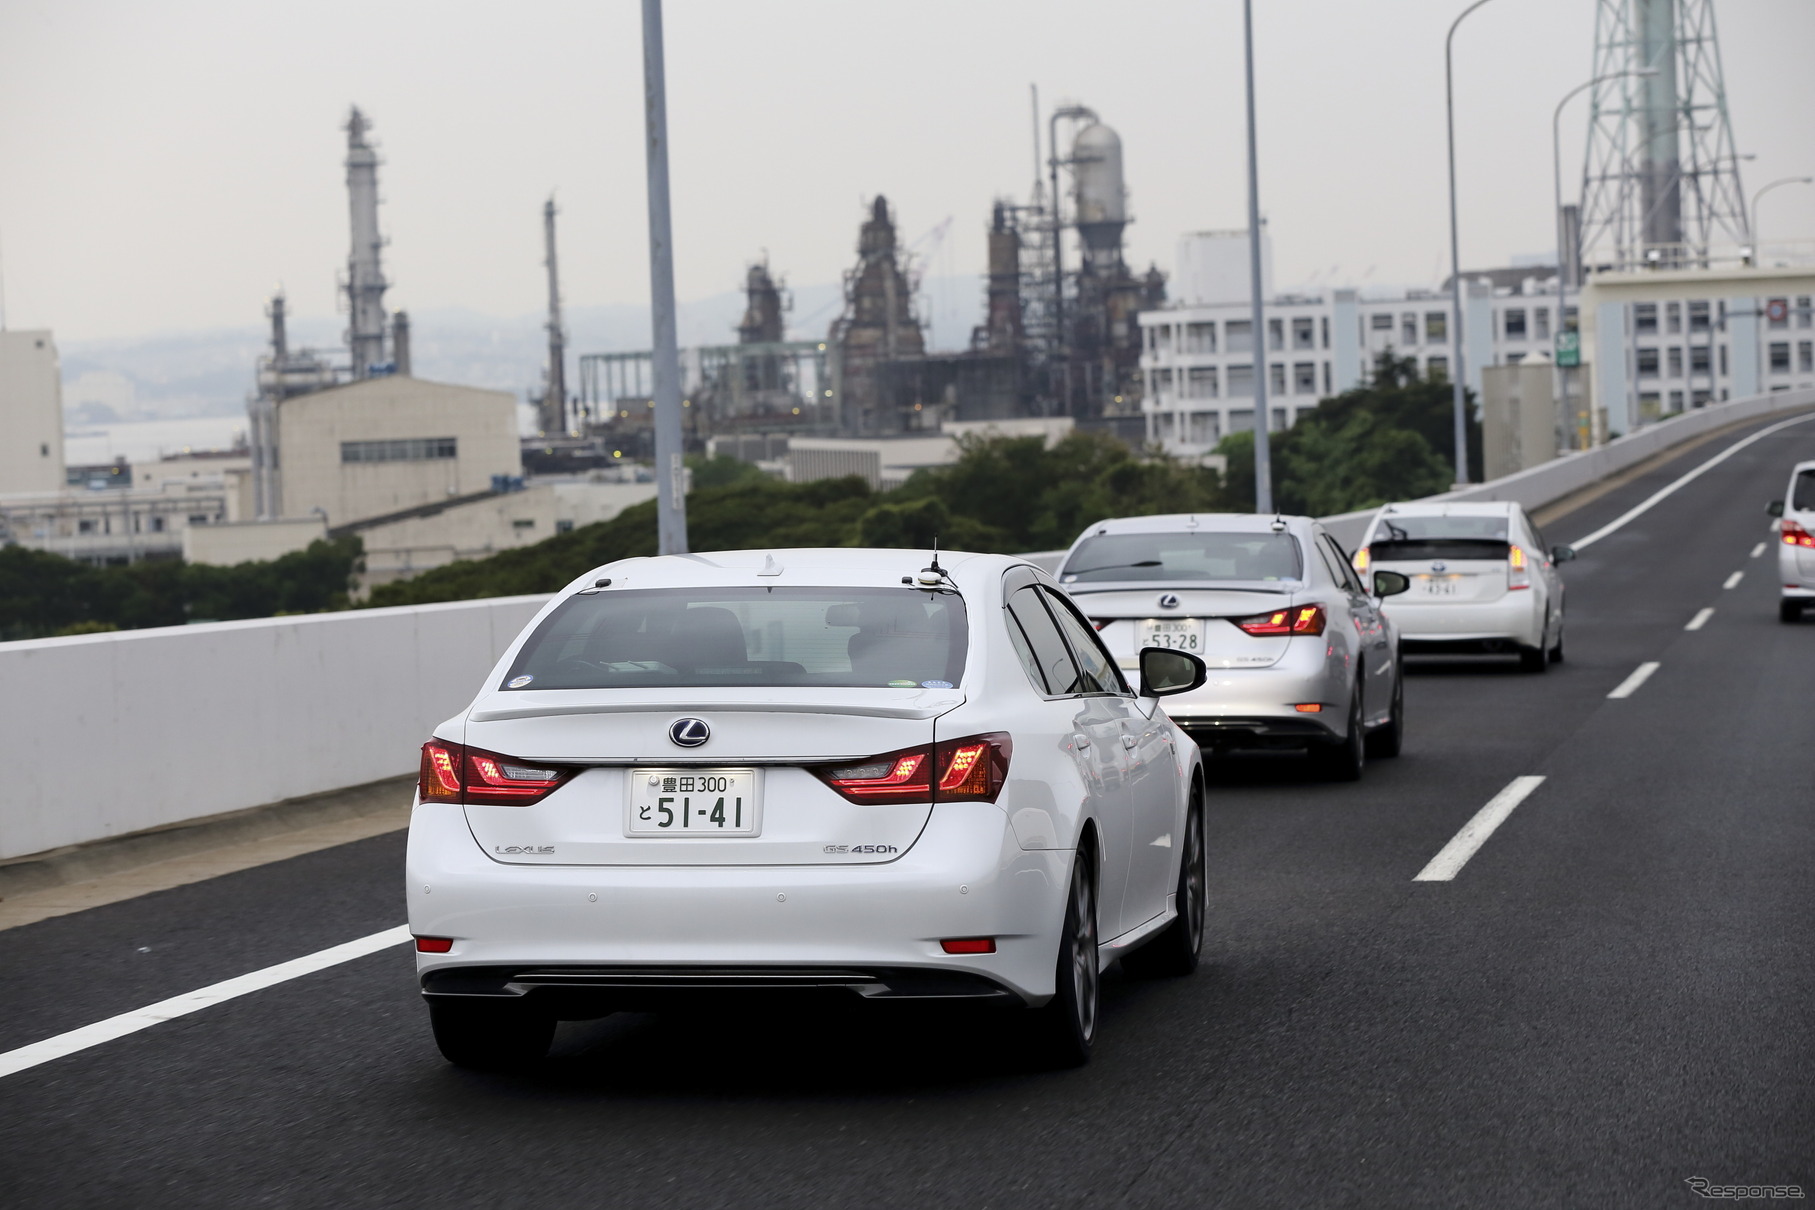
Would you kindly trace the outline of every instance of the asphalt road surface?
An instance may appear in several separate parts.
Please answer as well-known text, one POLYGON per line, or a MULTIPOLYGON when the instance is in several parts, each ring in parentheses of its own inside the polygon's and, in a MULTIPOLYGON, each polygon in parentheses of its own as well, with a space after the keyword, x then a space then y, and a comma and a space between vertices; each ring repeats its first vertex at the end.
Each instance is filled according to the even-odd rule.
MULTIPOLYGON (((1424 662, 1408 677, 1408 748, 1354 785, 1317 785, 1290 759, 1227 760, 1216 765, 1209 823, 1213 887, 1206 964, 1189 980, 1142 982, 1110 974, 1097 1056, 1081 1071, 1040 1071, 1017 1048, 1016 1019, 907 1011, 618 1017, 562 1027, 551 1062, 532 1076, 481 1076, 449 1068, 434 1050, 403 946, 330 967, 0 1078, 0 1205, 49 1206, 908 1206, 1695 1205, 1689 1177, 1721 1184, 1796 1184, 1815 1194, 1815 622, 1780 624, 1764 508, 1795 459, 1815 458, 1814 420, 1756 442, 1594 545, 1568 567, 1567 662, 1537 676, 1494 662, 1424 662), (1446 882, 1416 877, 1485 804, 1520 777, 1544 778, 1446 882), (1658 668, 1626 698, 1607 697, 1646 662, 1658 668)), ((388 835, 0 933, 0 1052, 402 923, 402 834, 388 835)), ((1738 434, 1701 447, 1549 525, 1552 543, 1588 534, 1731 443, 1738 434)))

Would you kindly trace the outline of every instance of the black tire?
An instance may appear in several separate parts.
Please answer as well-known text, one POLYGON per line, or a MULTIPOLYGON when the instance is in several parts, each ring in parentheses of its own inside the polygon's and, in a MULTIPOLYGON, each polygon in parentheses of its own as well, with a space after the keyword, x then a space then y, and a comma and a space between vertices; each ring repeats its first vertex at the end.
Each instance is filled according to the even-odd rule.
POLYGON ((1560 625, 1555 642, 1549 654, 1550 662, 1558 664, 1563 663, 1565 658, 1563 629, 1560 625))
POLYGON ((1786 623, 1796 623, 1800 621, 1803 609, 1803 603, 1796 599, 1785 598, 1780 600, 1780 608, 1779 613, 1780 621, 1786 623))
POLYGON ((1338 741, 1314 744, 1308 752, 1313 770, 1320 778, 1331 781, 1350 782, 1359 780, 1365 763, 1366 753, 1361 696, 1361 687, 1359 683, 1352 689, 1350 715, 1346 737, 1338 741))
POLYGON ((1075 856, 1071 889, 1066 906, 1055 969, 1055 994, 1050 1002, 1035 1011, 1037 1022, 1035 1036, 1041 1061, 1053 1067, 1078 1067, 1089 1060, 1096 1032, 1100 999, 1100 979, 1097 926, 1095 861, 1089 849, 1080 849, 1075 856))
POLYGON ((1388 721, 1366 736, 1366 754, 1369 759, 1390 759, 1399 756, 1403 747, 1404 717, 1403 673, 1395 677, 1393 696, 1388 721))
POLYGON ((543 1059, 553 1038, 556 1023, 552 1015, 537 1012, 521 1000, 472 997, 433 997, 428 1000, 431 1027, 438 1047, 450 1064, 482 1071, 512 1071, 530 1066, 543 1059))
POLYGON ((1202 794, 1194 789, 1187 813, 1179 877, 1175 893, 1176 917, 1168 926, 1138 949, 1122 958, 1123 970, 1138 977, 1181 977, 1193 973, 1199 964, 1204 930, 1207 895, 1207 875, 1202 794))

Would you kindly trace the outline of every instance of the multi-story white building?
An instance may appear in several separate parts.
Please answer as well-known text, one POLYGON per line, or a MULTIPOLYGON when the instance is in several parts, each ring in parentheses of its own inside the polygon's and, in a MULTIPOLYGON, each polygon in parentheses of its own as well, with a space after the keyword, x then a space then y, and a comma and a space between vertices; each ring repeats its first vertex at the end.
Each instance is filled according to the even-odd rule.
MULTIPOLYGON (((1636 304, 1625 314, 1625 332, 1601 316, 1601 345, 1621 362, 1593 373, 1603 399, 1616 399, 1609 425, 1616 434, 1662 416, 1733 397, 1815 384, 1815 337, 1809 296, 1774 299, 1636 304)), ((1179 299, 1167 308, 1141 314, 1147 438, 1179 456, 1194 457, 1209 452, 1229 433, 1253 429, 1255 349, 1249 299, 1246 231, 1194 233, 1181 238, 1174 284, 1179 299)), ((1265 305, 1265 359, 1272 430, 1287 428, 1324 398, 1362 384, 1382 350, 1413 358, 1425 373, 1448 375, 1453 359, 1448 290, 1411 290, 1377 294, 1334 288, 1318 292, 1272 296, 1265 305)), ((1556 270, 1545 266, 1467 274, 1464 321, 1467 385, 1479 392, 1481 368, 1550 356, 1557 325, 1556 270)), ((1263 234, 1263 284, 1269 276, 1270 254, 1263 234)), ((1587 390, 1584 373, 1572 376, 1572 393, 1587 390)), ((1575 322, 1573 301, 1564 320, 1575 322)))

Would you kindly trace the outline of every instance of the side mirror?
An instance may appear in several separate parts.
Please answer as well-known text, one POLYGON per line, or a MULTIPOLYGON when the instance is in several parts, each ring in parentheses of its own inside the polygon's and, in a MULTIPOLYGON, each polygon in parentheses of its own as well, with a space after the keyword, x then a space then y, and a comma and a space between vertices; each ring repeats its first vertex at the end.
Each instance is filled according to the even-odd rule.
POLYGON ((1768 505, 1766 511, 1769 516, 1775 518, 1782 518, 1784 511, 1784 500, 1775 500, 1768 505))
POLYGON ((1376 570, 1373 575, 1373 595, 1382 599, 1408 592, 1410 585, 1409 577, 1402 573, 1388 570, 1376 570))
POLYGON ((1185 652, 1160 647, 1149 647, 1141 650, 1139 657, 1142 696, 1159 697, 1186 692, 1201 687, 1207 679, 1207 667, 1200 658, 1185 652))
POLYGON ((1558 564, 1574 560, 1577 556, 1577 551, 1570 545, 1560 545, 1552 549, 1551 556, 1552 562, 1558 564))

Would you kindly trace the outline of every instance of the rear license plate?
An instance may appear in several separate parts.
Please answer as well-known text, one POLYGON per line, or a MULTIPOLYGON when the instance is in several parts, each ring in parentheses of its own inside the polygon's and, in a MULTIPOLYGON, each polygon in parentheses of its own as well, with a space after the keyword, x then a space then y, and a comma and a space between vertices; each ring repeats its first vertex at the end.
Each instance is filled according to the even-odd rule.
POLYGON ((1167 618, 1163 619, 1143 619, 1137 623, 1138 648, 1158 647, 1198 654, 1203 650, 1204 623, 1202 619, 1190 618, 1167 618))
POLYGON ((630 771, 625 824, 626 836, 755 836, 760 834, 760 771, 750 768, 635 768, 630 771))
POLYGON ((1420 582, 1422 595, 1431 596, 1453 596, 1458 594, 1461 577, 1457 575, 1446 576, 1430 575, 1420 575, 1415 578, 1420 582))

